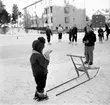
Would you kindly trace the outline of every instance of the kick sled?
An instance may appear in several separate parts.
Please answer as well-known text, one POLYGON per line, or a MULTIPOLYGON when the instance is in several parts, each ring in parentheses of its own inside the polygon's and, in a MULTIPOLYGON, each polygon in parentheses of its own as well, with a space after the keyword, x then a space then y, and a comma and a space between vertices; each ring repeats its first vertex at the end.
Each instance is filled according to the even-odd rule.
POLYGON ((87 77, 87 79, 82 82, 78 83, 78 84, 71 87, 67 89, 62 91, 62 92, 57 93, 56 96, 58 96, 66 92, 79 86, 89 81, 95 77, 96 77, 97 73, 98 74, 100 67, 91 66, 87 65, 84 64, 84 61, 85 57, 83 56, 71 55, 69 54, 66 56, 70 57, 71 60, 74 66, 76 73, 77 77, 71 79, 56 86, 46 91, 47 92, 49 92, 56 89, 57 88, 58 88, 72 81, 79 79, 81 76, 86 75, 87 77), (89 71, 94 72, 96 73, 92 76, 90 76, 89 72, 91 72, 89 71), (79 60, 80 62, 81 63, 78 62, 79 60))

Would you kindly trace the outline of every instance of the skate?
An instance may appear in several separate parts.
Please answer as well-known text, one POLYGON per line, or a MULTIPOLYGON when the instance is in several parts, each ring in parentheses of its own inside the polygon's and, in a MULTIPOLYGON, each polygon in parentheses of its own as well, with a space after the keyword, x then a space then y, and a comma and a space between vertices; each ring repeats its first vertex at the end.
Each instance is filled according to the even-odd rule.
POLYGON ((48 43, 48 45, 51 45, 51 43, 48 43))
POLYGON ((48 100, 50 98, 47 96, 47 92, 46 94, 42 93, 38 93, 38 95, 36 99, 38 102, 41 101, 48 100))
POLYGON ((67 43, 69 44, 73 43, 71 42, 67 43))

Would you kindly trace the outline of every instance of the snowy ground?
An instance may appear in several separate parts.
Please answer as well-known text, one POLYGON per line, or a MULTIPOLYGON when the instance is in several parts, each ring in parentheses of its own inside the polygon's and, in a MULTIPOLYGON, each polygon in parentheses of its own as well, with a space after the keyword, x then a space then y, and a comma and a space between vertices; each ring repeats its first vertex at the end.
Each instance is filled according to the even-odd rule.
MULTIPOLYGON (((0 35, 0 104, 15 105, 15 104, 20 105, 37 105, 41 104, 52 105, 110 105, 110 40, 108 41, 104 41, 104 43, 100 44, 97 38, 97 40, 94 52, 94 64, 95 66, 99 66, 100 68, 98 75, 93 79, 86 83, 65 93, 58 96, 54 96, 58 93, 73 86, 81 81, 87 79, 86 75, 73 82, 73 81, 59 88, 48 93, 50 99, 46 101, 40 102, 39 103, 33 100, 33 98, 35 90, 35 84, 30 65, 29 59, 31 54, 31 49, 32 51, 31 45, 33 40, 37 39, 38 36, 44 36, 45 38, 45 35, 39 35, 39 34, 35 32, 31 32, 27 34, 23 32, 22 32, 11 35, 5 35, 7 36, 0 35), (18 35, 18 40, 17 38, 18 35)), ((50 64, 48 68, 49 70, 47 82, 46 89, 47 90, 55 86, 72 78, 76 76, 76 73, 70 58, 66 54, 83 55, 84 50, 84 46, 82 42, 81 41, 84 34, 85 33, 78 33, 78 44, 76 45, 72 45, 68 44, 68 35, 66 34, 63 35, 63 39, 61 43, 58 43, 57 36, 58 35, 53 35, 51 43, 53 44, 51 46, 47 44, 44 50, 52 49, 53 51, 50 56, 51 58, 50 64)))

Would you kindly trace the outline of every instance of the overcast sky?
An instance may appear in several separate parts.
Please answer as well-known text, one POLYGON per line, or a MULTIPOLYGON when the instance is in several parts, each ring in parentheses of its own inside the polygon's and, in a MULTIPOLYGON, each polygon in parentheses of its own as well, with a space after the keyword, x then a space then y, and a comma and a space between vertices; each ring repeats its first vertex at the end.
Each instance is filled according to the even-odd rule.
MULTIPOLYGON (((85 6, 86 9, 86 11, 87 15, 91 16, 97 9, 105 9, 110 8, 110 0, 87 0, 83 0, 84 1, 85 1, 85 5, 84 6, 84 2, 83 3, 82 1, 82 0, 78 0, 74 0, 74 3, 76 1, 76 4, 78 7, 85 6)), ((20 10, 22 10, 23 7, 24 9, 24 7, 37 1, 39 0, 2 0, 5 5, 6 5, 6 9, 10 12, 12 11, 12 6, 13 4, 17 4, 20 10)), ((60 1, 62 0, 55 0, 59 5, 60 3, 60 1)))

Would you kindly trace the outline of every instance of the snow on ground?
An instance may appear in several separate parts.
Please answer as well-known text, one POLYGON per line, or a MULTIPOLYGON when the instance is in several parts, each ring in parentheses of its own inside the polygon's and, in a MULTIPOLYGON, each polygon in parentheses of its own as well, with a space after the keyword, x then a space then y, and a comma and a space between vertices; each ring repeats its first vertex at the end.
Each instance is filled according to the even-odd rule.
MULTIPOLYGON (((99 72, 95 78, 84 84, 80 86, 62 94, 58 96, 54 96, 58 93, 73 86, 81 81, 87 79, 86 75, 82 76, 82 77, 75 81, 73 81, 57 89, 50 92, 48 92, 49 98, 49 100, 41 102, 37 102, 33 100, 33 98, 35 90, 35 84, 30 65, 29 59, 31 54, 31 49, 32 51, 31 45, 33 40, 37 39, 38 36, 44 36, 45 38, 45 35, 41 35, 36 32, 31 32, 27 34, 22 32, 20 32, 15 34, 11 35, 0 36, 0 104, 15 105, 15 104, 20 105, 37 105, 41 104, 52 105, 110 105, 110 52, 110 41, 106 41, 102 44, 99 43, 97 38, 97 40, 94 52, 94 64, 95 66, 99 66, 100 68, 99 72)), ((46 90, 47 90, 74 77, 76 77, 76 73, 73 65, 70 58, 66 55, 69 54, 80 55, 84 56, 84 46, 82 42, 82 38, 84 34, 85 33, 78 33, 78 44, 76 45, 72 45, 68 44, 68 35, 66 34, 63 35, 63 39, 61 43, 59 43, 57 39, 57 35, 53 35, 51 43, 53 44, 48 46, 47 42, 44 51, 49 50, 47 49, 52 49, 53 51, 50 56, 51 58, 50 64, 48 68, 49 71, 47 81, 46 90)))

